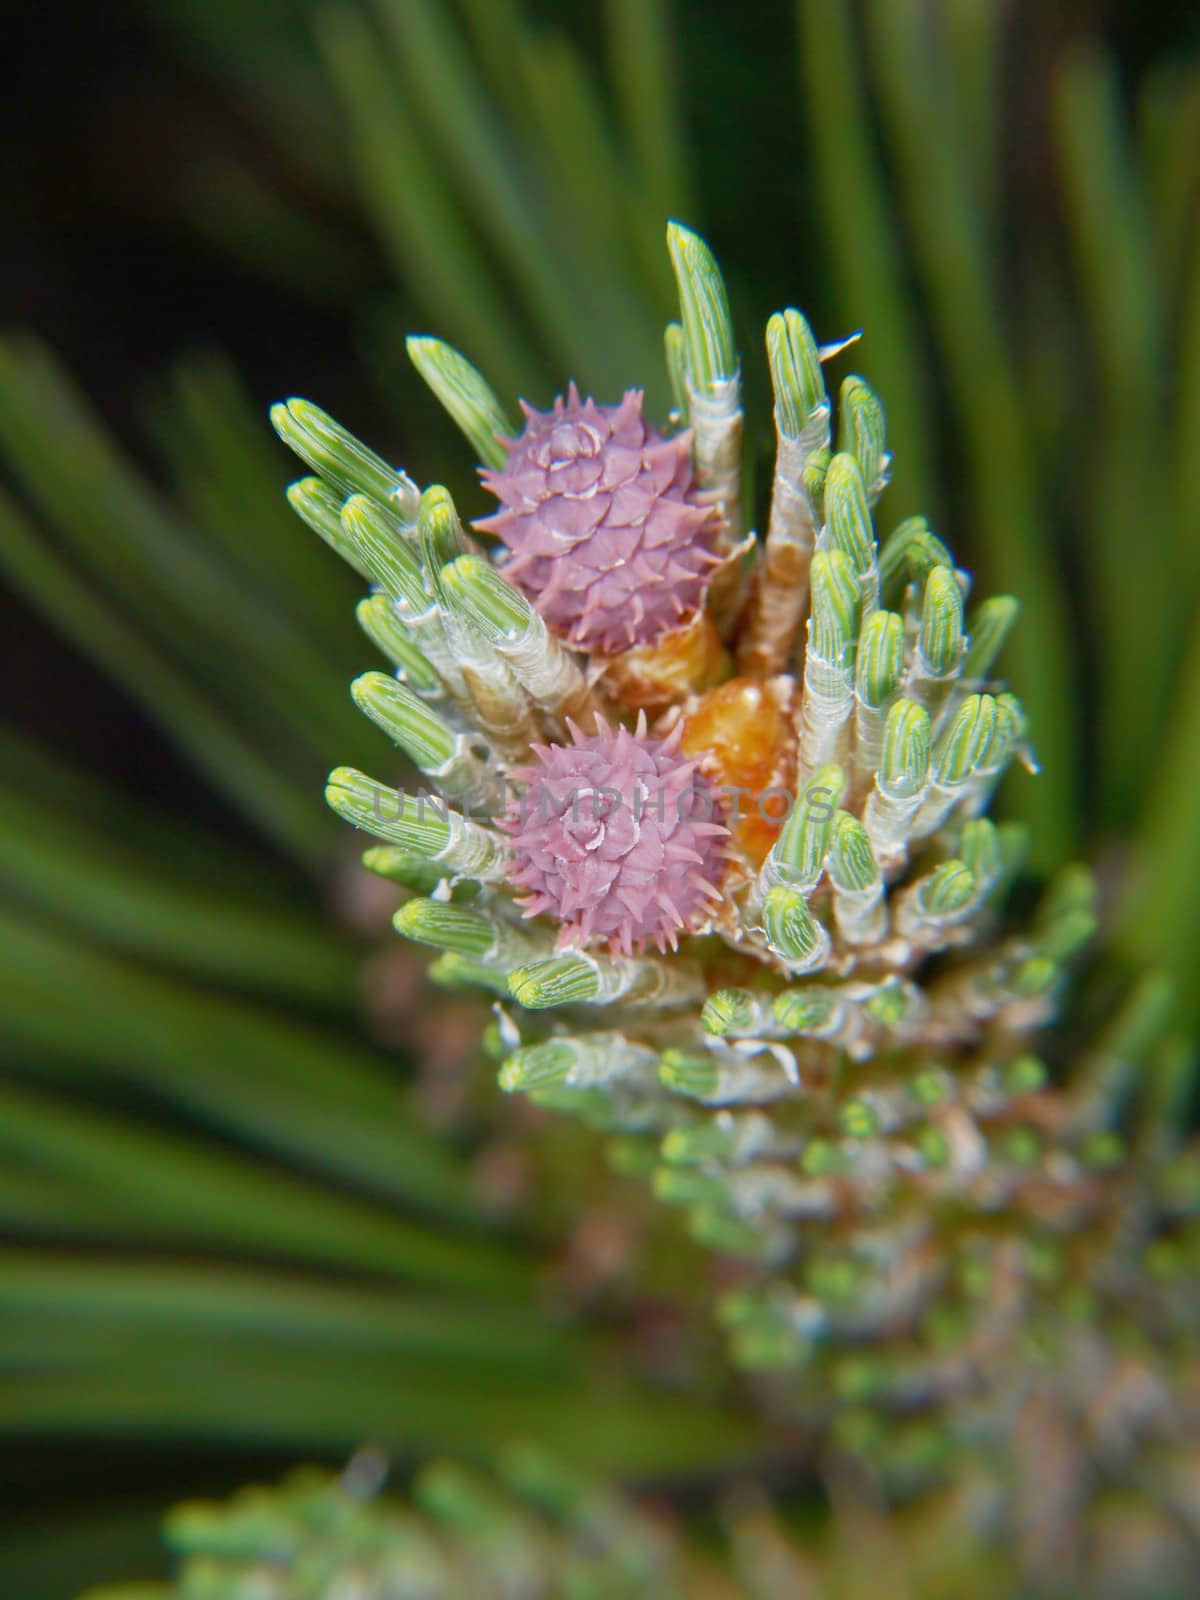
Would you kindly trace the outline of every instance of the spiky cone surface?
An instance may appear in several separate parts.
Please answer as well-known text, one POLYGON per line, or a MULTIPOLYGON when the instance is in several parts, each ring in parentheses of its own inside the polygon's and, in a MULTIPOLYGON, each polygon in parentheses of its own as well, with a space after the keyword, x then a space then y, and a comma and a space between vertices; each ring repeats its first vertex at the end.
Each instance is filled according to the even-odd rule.
MULTIPOLYGON (((441 807, 341 768, 330 777, 329 803, 422 871, 391 874, 419 892, 398 914, 399 931, 440 951, 435 974, 495 997, 503 1089, 579 1114, 613 1137, 712 1260, 728 1353, 773 1418, 796 1423, 821 1460, 852 1460, 878 1493, 907 1497, 977 1469, 995 1489, 980 1534, 1017 1549, 1031 1582, 1094 1552, 1088 1512, 1141 1479, 1196 1525, 1193 1410, 1198 1387, 1186 1333, 1195 1282, 1198 1157, 1175 1144, 1192 1061, 1162 1038, 1165 1006, 1152 980, 1130 991, 1089 1044, 1052 1027, 1096 919, 1087 872, 1068 867, 1024 919, 1006 909, 1025 846, 1021 828, 986 817, 995 788, 1016 759, 1032 769, 1024 709, 991 675, 1001 639, 993 626, 972 635, 968 576, 919 518, 878 541, 872 506, 888 475, 880 406, 860 379, 844 384, 845 405, 871 409, 872 427, 839 429, 852 448, 836 453, 819 352, 797 311, 770 352, 779 454, 765 549, 738 604, 723 586, 702 673, 657 674, 652 723, 644 722, 646 665, 623 675, 593 598, 638 587, 636 527, 604 546, 614 569, 584 559, 572 522, 556 556, 547 496, 527 495, 538 532, 519 568, 474 548, 443 488, 343 513, 346 553, 369 575, 432 678, 371 712, 446 797, 441 807), (681 762, 711 800, 714 832, 702 839, 638 803, 637 772, 668 789, 681 762), (604 811, 575 828, 561 806, 524 828, 514 810, 546 776, 604 796, 604 811), (790 572, 787 604, 768 604, 761 585, 790 572), (771 543, 811 552, 810 563, 771 561, 771 543)), ((711 257, 673 229, 687 361, 716 350, 718 371, 687 370, 685 390, 706 434, 687 492, 731 506, 741 415, 729 328, 711 257)), ((605 483, 609 448, 627 472, 635 452, 593 422, 580 445, 574 396, 536 425, 539 483, 605 483)), ((514 473, 492 422, 504 409, 475 373, 470 389, 484 397, 467 437, 497 438, 492 471, 514 473)), ((707 626, 701 611, 642 652, 707 626)))
POLYGON ((610 953, 628 955, 652 941, 660 952, 677 948, 679 933, 709 920, 720 895, 727 827, 719 819, 716 791, 679 750, 682 728, 663 741, 646 738, 644 715, 634 735, 625 727, 585 735, 572 724, 572 746, 535 746, 538 765, 512 772, 521 792, 510 799, 502 826, 508 831, 515 861, 512 879, 522 892, 518 902, 527 913, 547 915, 560 925, 558 949, 605 942, 610 953))
POLYGON ((664 437, 644 420, 642 392, 628 389, 618 406, 603 406, 581 398, 573 382, 547 413, 521 402, 526 424, 521 434, 508 442, 504 469, 482 471, 483 484, 500 500, 502 510, 474 525, 499 537, 510 551, 504 574, 529 597, 554 630, 574 646, 605 656, 654 642, 698 612, 712 568, 720 563, 712 548, 720 521, 716 508, 697 488, 691 457, 691 432, 664 437))

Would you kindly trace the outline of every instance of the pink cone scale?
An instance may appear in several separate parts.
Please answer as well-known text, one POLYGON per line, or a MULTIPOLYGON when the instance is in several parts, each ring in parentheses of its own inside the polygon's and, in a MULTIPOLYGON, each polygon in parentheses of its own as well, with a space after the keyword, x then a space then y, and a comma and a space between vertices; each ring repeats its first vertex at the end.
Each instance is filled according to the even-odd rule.
POLYGON ((605 942, 611 953, 634 954, 652 942, 660 951, 677 946, 680 933, 695 931, 707 921, 718 901, 728 830, 721 820, 716 792, 694 762, 679 755, 680 728, 664 741, 646 737, 644 717, 634 734, 624 727, 613 733, 598 720, 598 733, 588 737, 572 724, 573 745, 534 746, 539 765, 513 772, 523 791, 512 799, 502 825, 509 834, 514 857, 511 878, 527 917, 547 913, 561 925, 558 948, 605 942))
POLYGON ((501 571, 536 607, 552 630, 572 646, 606 656, 649 643, 689 619, 702 604, 712 568, 720 562, 712 550, 721 519, 711 500, 696 488, 691 457, 691 431, 664 438, 644 419, 642 391, 629 389, 618 406, 603 406, 580 398, 574 383, 547 413, 521 403, 527 425, 517 438, 504 442, 509 457, 503 470, 482 469, 483 484, 501 502, 501 510, 474 525, 498 536, 511 552, 501 571))

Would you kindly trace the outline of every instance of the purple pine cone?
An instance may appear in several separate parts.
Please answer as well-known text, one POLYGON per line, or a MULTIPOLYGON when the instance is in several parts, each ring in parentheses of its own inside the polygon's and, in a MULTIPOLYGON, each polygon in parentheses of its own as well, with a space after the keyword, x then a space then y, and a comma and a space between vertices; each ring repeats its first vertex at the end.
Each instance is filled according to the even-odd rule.
POLYGON ((527 789, 511 803, 502 825, 510 834, 516 862, 510 880, 525 893, 521 903, 528 917, 545 912, 562 924, 558 947, 606 941, 611 951, 631 954, 652 940, 660 951, 676 947, 680 931, 693 931, 708 919, 718 901, 728 830, 720 820, 716 793, 696 765, 679 754, 682 724, 664 741, 646 738, 644 716, 635 735, 623 728, 612 734, 597 718, 600 731, 589 738, 572 724, 573 746, 534 746, 540 764, 512 774, 527 789))
POLYGON ((719 525, 719 512, 694 485, 690 430, 665 439, 644 420, 642 391, 629 389, 618 406, 599 406, 590 398, 582 402, 573 383, 565 400, 558 396, 551 412, 540 412, 522 403, 527 425, 518 439, 507 442, 508 460, 504 470, 481 470, 483 484, 500 500, 502 509, 474 526, 499 536, 512 553, 500 571, 525 593, 555 632, 577 648, 608 655, 651 642, 692 615, 702 602, 711 570, 719 561, 712 548, 719 525))

